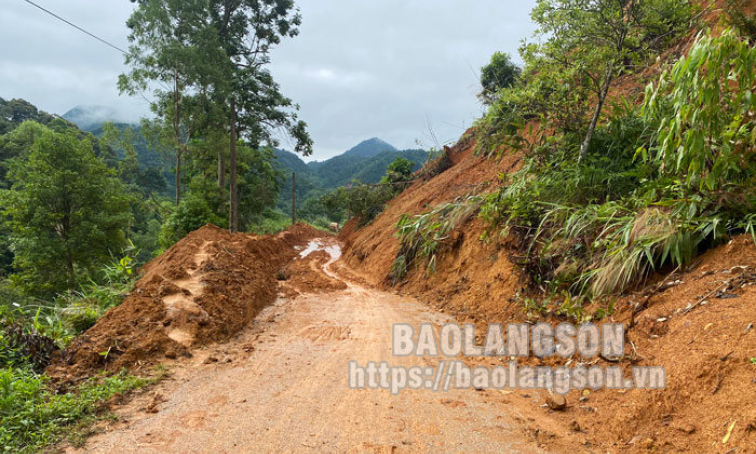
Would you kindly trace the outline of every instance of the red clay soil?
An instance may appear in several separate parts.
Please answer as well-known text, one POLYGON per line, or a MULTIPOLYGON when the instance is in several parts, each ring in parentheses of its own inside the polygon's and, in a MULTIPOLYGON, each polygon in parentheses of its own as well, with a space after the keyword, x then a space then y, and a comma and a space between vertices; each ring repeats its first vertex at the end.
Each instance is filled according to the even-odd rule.
MULTIPOLYGON (((367 284, 389 287, 388 275, 399 248, 398 239, 394 237, 395 225, 401 215, 408 213, 418 214, 440 204, 474 193, 479 194, 497 189, 499 173, 510 173, 520 168, 521 158, 514 154, 504 154, 500 161, 474 155, 476 145, 468 132, 458 144, 451 148, 452 167, 428 181, 418 181, 389 203, 383 213, 367 226, 357 229, 357 220, 350 220, 338 236, 345 244, 343 261, 356 277, 367 284)), ((438 257, 437 269, 442 272, 427 275, 422 271, 410 273, 406 281, 397 286, 397 290, 415 295, 441 309, 469 315, 473 318, 488 319, 501 315, 506 300, 514 295, 523 284, 524 278, 508 259, 508 252, 501 245, 483 243, 478 240, 483 231, 481 222, 474 219, 455 234, 455 247, 438 257)))
MULTIPOLYGON (((585 396, 574 392, 568 396, 567 410, 558 413, 545 408, 542 394, 518 392, 501 396, 501 406, 517 405, 534 440, 559 452, 569 449, 589 453, 756 453, 756 363, 756 270, 756 246, 751 236, 742 236, 705 254, 690 268, 673 276, 657 276, 651 281, 657 284, 618 299, 614 317, 606 320, 631 325, 632 307, 648 299, 648 308, 637 316, 635 326, 629 330, 626 357, 619 363, 628 375, 632 366, 664 366, 667 373, 667 390, 597 391, 585 396), (723 444, 731 425, 733 431, 723 444)), ((516 251, 509 239, 487 242, 479 241, 484 227, 475 217, 455 232, 453 245, 437 258, 436 273, 427 275, 423 269, 413 270, 394 289, 407 293, 464 321, 479 325, 477 333, 485 332, 484 324, 526 321, 529 317, 515 297, 531 284, 529 278, 508 259, 516 251)), ((370 224, 359 229, 356 219, 346 224, 339 237, 346 244, 340 272, 361 282, 389 288, 388 274, 400 245, 394 236, 396 221, 405 213, 417 214, 471 192, 484 193, 498 187, 498 173, 510 173, 520 167, 518 155, 505 155, 501 161, 493 161, 473 155, 475 147, 469 131, 452 150, 453 167, 428 181, 416 183, 387 205, 386 210, 370 224)), ((652 68, 641 76, 622 78, 613 92, 638 100, 646 81, 655 78, 659 68, 652 68)), ((695 32, 668 53, 670 57, 688 50, 695 32)), ((715 24, 718 18, 707 12, 705 22, 715 24)), ((537 364, 541 361, 531 357, 527 362, 537 364)), ((599 360, 598 365, 618 365, 599 360)))
POLYGON ((287 266, 283 268, 282 275, 277 278, 283 279, 282 292, 287 298, 291 298, 304 294, 316 294, 333 292, 346 289, 347 285, 341 280, 335 279, 323 273, 322 269, 331 259, 330 255, 326 251, 321 250, 313 252, 303 259, 298 257, 291 261, 287 266))
POLYGON ((161 255, 143 267, 141 276, 130 295, 118 306, 110 310, 90 329, 74 340, 67 349, 56 356, 48 370, 49 375, 61 381, 80 379, 100 370, 112 372, 128 366, 133 372, 162 359, 188 355, 193 347, 227 339, 241 330, 260 310, 274 301, 277 294, 277 274, 296 254, 295 247, 303 247, 310 239, 326 235, 310 226, 298 224, 277 235, 255 236, 239 233, 233 234, 212 225, 208 225, 190 234, 161 255))
MULTIPOLYGON (((648 309, 636 316, 636 324, 628 333, 626 356, 620 364, 628 375, 632 366, 664 366, 669 377, 666 391, 596 391, 585 397, 574 392, 568 396, 568 407, 563 413, 544 410, 542 396, 523 393, 502 397, 502 405, 526 404, 524 424, 531 426, 530 435, 541 444, 560 451, 569 445, 581 452, 656 452, 685 453, 692 452, 735 453, 756 452, 756 366, 751 359, 756 357, 756 246, 751 236, 742 236, 703 255, 693 268, 671 276, 656 276, 658 284, 617 300, 613 321, 629 325, 632 307, 648 298, 648 309), (732 423, 736 423, 726 444, 722 443, 732 423)), ((514 297, 528 285, 528 278, 507 259, 513 250, 504 242, 481 242, 482 225, 475 218, 461 228, 454 246, 438 258, 437 272, 427 276, 423 269, 414 271, 395 288, 454 315, 462 322, 479 324, 478 332, 485 332, 484 324, 525 321, 529 318, 514 297)), ((497 172, 517 166, 515 157, 497 165, 471 155, 468 144, 457 165, 427 183, 417 183, 389 204, 386 210, 370 225, 356 230, 356 221, 349 221, 340 237, 347 244, 342 272, 360 281, 388 288, 387 274, 398 249, 393 225, 402 213, 419 213, 468 192, 462 189, 466 171, 471 173, 467 185, 494 180, 497 172)), ((527 362, 537 364, 541 361, 532 358, 527 362)), ((599 360, 599 365, 616 365, 599 360)))

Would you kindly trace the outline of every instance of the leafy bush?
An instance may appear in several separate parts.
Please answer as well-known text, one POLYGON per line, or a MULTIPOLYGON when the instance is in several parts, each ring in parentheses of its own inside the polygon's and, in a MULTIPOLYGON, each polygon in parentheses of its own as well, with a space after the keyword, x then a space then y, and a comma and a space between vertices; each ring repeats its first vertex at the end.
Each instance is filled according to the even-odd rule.
POLYGON ((382 212, 386 203, 396 196, 396 191, 393 185, 389 184, 381 184, 369 185, 357 184, 352 186, 339 188, 335 191, 323 197, 323 202, 325 206, 332 210, 343 209, 346 213, 348 217, 358 217, 361 226, 368 225, 376 216, 382 212))
POLYGON ((41 448, 56 441, 64 435, 72 425, 96 414, 101 404, 113 396, 147 385, 149 380, 127 376, 123 373, 110 377, 97 377, 84 382, 74 391, 59 395, 49 388, 48 379, 29 370, 17 368, 0 370, 0 444, 2 452, 18 454, 36 452, 41 448))
POLYGON ((260 235, 277 233, 284 230, 291 225, 291 217, 278 210, 266 210, 263 216, 253 222, 249 227, 251 232, 260 235))
POLYGON ((227 222, 218 216, 205 199, 197 196, 190 195, 181 201, 175 211, 166 221, 163 225, 160 234, 160 243, 163 248, 168 248, 183 238, 189 233, 202 227, 207 224, 214 224, 220 226, 224 226, 227 222))

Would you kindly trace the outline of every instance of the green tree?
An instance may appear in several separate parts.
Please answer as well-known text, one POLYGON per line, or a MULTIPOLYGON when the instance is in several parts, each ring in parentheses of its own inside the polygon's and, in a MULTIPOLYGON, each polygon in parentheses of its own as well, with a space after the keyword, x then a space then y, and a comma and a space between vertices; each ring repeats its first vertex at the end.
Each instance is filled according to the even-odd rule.
POLYGON ((11 228, 11 248, 15 255, 14 266, 18 272, 11 278, 28 293, 48 296, 73 287, 82 279, 91 274, 101 265, 111 260, 111 254, 119 254, 126 243, 124 231, 130 220, 129 201, 114 171, 95 155, 92 144, 88 139, 78 139, 73 132, 58 133, 33 123, 24 123, 17 132, 21 135, 31 133, 34 137, 28 153, 20 156, 10 163, 8 177, 12 188, 2 192, 2 204, 11 228))
POLYGON ((544 42, 535 48, 536 52, 551 64, 569 69, 576 81, 586 80, 574 88, 587 89, 595 98, 595 107, 580 150, 580 159, 584 157, 590 147, 595 130, 610 90, 617 78, 629 69, 637 70, 648 62, 650 57, 657 53, 690 25, 691 7, 687 1, 673 0, 539 0, 532 13, 532 17, 539 27, 537 34, 544 42))
POLYGON ((395 184, 408 182, 411 178, 414 167, 414 162, 404 158, 399 157, 388 166, 386 174, 381 181, 382 184, 395 184))
POLYGON ((150 104, 151 109, 161 121, 151 130, 153 134, 152 141, 172 146, 175 160, 176 206, 180 203, 181 189, 182 159, 195 132, 204 119, 203 110, 205 106, 209 76, 215 71, 212 58, 216 53, 209 51, 216 42, 203 34, 208 6, 207 2, 179 0, 134 0, 137 6, 127 22, 130 33, 128 38, 131 43, 125 62, 131 68, 129 73, 120 75, 118 84, 120 92, 135 95, 151 90, 153 98, 150 104))
POLYGON ((480 79, 483 90, 479 93, 478 97, 484 104, 489 105, 497 100, 499 92, 503 89, 509 88, 514 85, 522 70, 512 61, 509 54, 502 52, 497 52, 493 54, 490 63, 481 68, 481 74, 480 79))
POLYGON ((296 111, 298 107, 288 98, 283 95, 267 67, 270 62, 270 50, 284 38, 296 37, 301 17, 292 0, 241 0, 233 2, 217 2, 212 9, 213 22, 225 58, 227 71, 216 73, 222 77, 214 81, 215 92, 218 99, 224 99, 228 107, 230 136, 229 171, 229 227, 232 232, 239 229, 239 205, 237 148, 239 137, 244 138, 253 149, 265 144, 275 146, 279 145, 272 132, 284 129, 296 142, 295 151, 308 155, 312 153, 312 141, 306 131, 306 124, 297 118, 296 111))

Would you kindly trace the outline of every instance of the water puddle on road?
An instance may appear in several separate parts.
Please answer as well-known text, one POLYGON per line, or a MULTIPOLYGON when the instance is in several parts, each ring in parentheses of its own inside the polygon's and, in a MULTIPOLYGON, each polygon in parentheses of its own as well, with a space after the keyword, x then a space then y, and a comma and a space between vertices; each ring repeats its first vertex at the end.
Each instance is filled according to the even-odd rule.
POLYGON ((300 259, 304 259, 311 254, 318 251, 324 251, 328 253, 331 258, 331 263, 335 262, 340 258, 342 253, 339 245, 333 243, 327 244, 321 239, 317 239, 311 241, 304 250, 302 250, 299 254, 300 259))

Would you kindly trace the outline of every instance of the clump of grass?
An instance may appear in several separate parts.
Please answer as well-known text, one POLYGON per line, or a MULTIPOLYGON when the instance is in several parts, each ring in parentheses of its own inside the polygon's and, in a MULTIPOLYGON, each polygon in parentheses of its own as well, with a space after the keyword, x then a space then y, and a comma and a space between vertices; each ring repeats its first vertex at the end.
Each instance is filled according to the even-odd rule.
POLYGON ((49 386, 49 380, 44 376, 27 369, 0 369, 0 442, 3 452, 24 454, 37 452, 41 448, 61 440, 69 429, 86 422, 92 422, 100 412, 101 404, 117 394, 122 394, 150 384, 152 380, 129 376, 123 373, 110 377, 96 377, 86 381, 70 392, 58 395, 49 386))
POLYGON ((426 262, 426 273, 435 272, 438 254, 443 246, 449 246, 450 233, 457 229, 471 218, 478 210, 483 199, 478 196, 469 196, 464 198, 458 198, 453 202, 441 205, 423 214, 412 216, 406 214, 402 216, 396 226, 401 246, 396 258, 392 265, 389 277, 395 285, 405 277, 411 266, 416 265, 422 261, 426 262))

